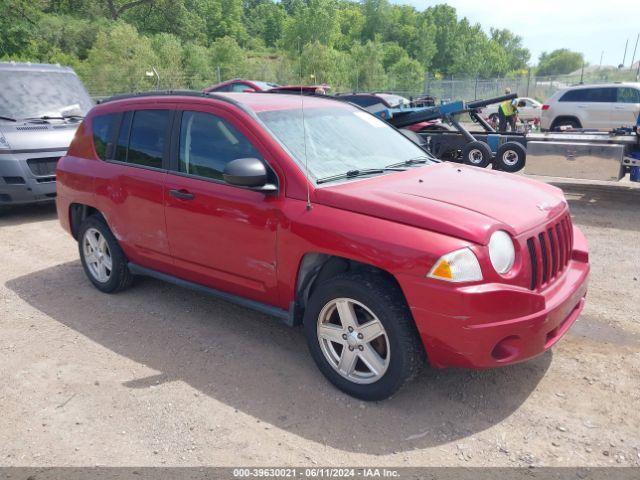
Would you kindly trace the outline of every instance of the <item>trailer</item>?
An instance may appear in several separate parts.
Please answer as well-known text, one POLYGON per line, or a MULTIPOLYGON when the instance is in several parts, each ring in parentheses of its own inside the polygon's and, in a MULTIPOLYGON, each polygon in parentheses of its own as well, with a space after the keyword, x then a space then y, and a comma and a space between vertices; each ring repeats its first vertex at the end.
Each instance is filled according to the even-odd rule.
POLYGON ((483 168, 493 162, 493 168, 514 173, 524 168, 526 174, 582 179, 617 181, 629 174, 631 181, 640 182, 640 115, 634 127, 623 127, 607 132, 579 129, 562 132, 536 133, 500 133, 495 131, 480 114, 479 109, 485 106, 516 98, 518 94, 471 102, 455 102, 395 116, 387 121, 399 128, 410 128, 417 123, 438 118, 452 126, 452 130, 418 130, 418 134, 423 141, 423 146, 439 159, 462 162, 483 168), (483 128, 481 132, 469 131, 455 119, 460 113, 468 113, 472 120, 483 128))
POLYGON ((485 167, 492 163, 495 168, 509 172, 517 172, 524 167, 527 154, 526 150, 527 140, 526 134, 517 132, 499 133, 480 115, 479 110, 489 105, 517 98, 515 93, 499 97, 471 102, 458 101, 431 107, 416 109, 412 111, 398 112, 386 121, 400 129, 407 128, 417 133, 423 141, 423 145, 437 158, 450 161, 459 161, 476 167, 485 167), (458 117, 466 112, 476 124, 481 127, 482 131, 469 131, 459 122, 458 117), (441 119, 444 125, 450 124, 451 128, 414 128, 426 122, 441 119))

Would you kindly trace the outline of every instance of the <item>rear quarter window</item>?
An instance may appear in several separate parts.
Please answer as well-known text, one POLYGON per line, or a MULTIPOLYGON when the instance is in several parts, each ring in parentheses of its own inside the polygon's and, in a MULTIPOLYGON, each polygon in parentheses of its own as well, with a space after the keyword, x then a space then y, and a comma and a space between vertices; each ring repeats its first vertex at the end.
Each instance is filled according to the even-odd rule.
POLYGON ((617 103, 640 103, 640 90, 630 87, 622 87, 617 89, 617 103))
POLYGON ((114 131, 116 124, 117 114, 108 114, 106 115, 100 115, 96 116, 91 120, 93 136, 94 148, 99 158, 103 160, 107 160, 107 149, 108 145, 112 140, 114 131))

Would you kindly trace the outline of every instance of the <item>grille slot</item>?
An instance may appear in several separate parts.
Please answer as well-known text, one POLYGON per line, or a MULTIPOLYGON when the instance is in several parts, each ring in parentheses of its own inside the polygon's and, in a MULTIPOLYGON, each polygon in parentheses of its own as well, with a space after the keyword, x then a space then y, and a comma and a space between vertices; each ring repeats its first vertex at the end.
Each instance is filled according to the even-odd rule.
POLYGON ((41 126, 18 126, 17 125, 16 130, 21 131, 45 131, 49 129, 47 125, 43 125, 41 126))
POLYGON ((49 176, 47 177, 38 178, 35 180, 39 183, 49 183, 57 181, 55 176, 49 176))
POLYGON ((10 184, 15 185, 20 184, 24 184, 26 183, 24 178, 23 177, 15 176, 5 176, 3 178, 6 184, 10 184))
POLYGON ((571 216, 567 215, 548 225, 537 234, 527 239, 527 248, 529 255, 531 269, 530 290, 540 289, 550 283, 561 274, 569 263, 573 244, 571 216))
POLYGON ((27 159, 27 163, 30 169, 34 175, 39 176, 50 176, 54 175, 59 157, 43 157, 39 158, 33 158, 27 159))

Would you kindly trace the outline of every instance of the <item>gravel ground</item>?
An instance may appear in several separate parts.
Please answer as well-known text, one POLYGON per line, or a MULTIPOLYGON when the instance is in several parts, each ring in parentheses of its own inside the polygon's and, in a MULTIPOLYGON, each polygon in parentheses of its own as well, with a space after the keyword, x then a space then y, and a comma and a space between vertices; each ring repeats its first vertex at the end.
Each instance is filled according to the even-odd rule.
POLYGON ((60 228, 52 206, 18 208, 0 216, 0 445, 0 466, 118 466, 205 465, 232 466, 273 465, 427 466, 444 465, 484 466, 547 465, 551 466, 640 465, 640 188, 564 183, 574 218, 590 242, 593 269, 587 305, 581 318, 551 352, 524 364, 490 371, 429 370, 387 402, 365 404, 340 393, 326 382, 309 358, 300 329, 291 329, 266 316, 158 281, 143 279, 126 292, 113 296, 100 294, 84 277, 73 240, 60 228))

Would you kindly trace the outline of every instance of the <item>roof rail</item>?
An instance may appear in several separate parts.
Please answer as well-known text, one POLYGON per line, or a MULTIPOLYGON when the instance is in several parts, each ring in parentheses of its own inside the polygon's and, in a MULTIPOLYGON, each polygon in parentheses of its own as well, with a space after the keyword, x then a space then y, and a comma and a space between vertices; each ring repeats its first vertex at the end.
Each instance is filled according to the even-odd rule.
POLYGON ((182 96, 205 97, 216 98, 212 95, 198 90, 166 90, 162 91, 146 91, 115 95, 98 101, 97 104, 102 104, 119 100, 141 98, 155 96, 182 96))

